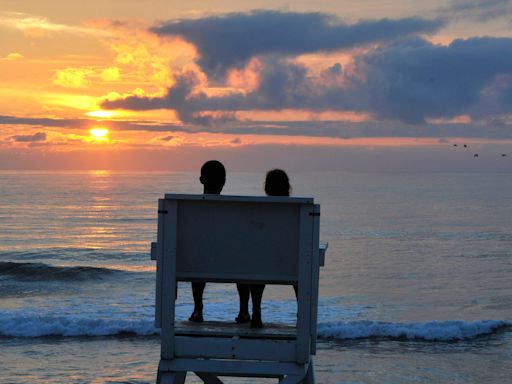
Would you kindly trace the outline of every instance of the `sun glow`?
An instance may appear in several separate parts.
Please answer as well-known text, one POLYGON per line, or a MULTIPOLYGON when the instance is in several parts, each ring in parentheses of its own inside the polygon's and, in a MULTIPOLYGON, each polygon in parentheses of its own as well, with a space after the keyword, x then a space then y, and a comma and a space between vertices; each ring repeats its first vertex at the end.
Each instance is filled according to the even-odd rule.
POLYGON ((92 117, 99 118, 109 118, 113 117, 114 113, 112 111, 96 110, 98 111, 94 111, 85 113, 85 115, 92 117))
POLYGON ((106 128, 93 128, 89 130, 91 136, 98 140, 106 140, 109 132, 110 131, 106 128))

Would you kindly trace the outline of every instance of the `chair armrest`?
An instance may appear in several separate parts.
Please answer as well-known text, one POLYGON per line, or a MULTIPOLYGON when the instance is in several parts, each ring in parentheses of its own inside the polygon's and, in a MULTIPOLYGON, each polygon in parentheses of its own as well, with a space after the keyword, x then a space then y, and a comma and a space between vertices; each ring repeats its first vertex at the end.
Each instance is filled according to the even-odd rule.
POLYGON ((156 242, 152 242, 151 244, 150 255, 151 260, 157 260, 157 244, 156 242))
POLYGON ((324 243, 326 244, 320 244, 319 251, 319 265, 323 267, 325 264, 325 254, 328 248, 328 243, 324 243))

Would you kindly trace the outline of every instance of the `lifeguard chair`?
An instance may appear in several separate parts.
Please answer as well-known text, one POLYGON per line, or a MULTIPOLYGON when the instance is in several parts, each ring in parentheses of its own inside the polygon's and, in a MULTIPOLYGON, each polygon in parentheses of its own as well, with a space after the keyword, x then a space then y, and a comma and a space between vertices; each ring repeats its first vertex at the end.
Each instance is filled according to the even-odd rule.
POLYGON ((166 194, 164 199, 159 199, 157 243, 152 243, 152 257, 157 263, 155 326, 161 329, 161 359, 158 367, 157 384, 184 383, 187 372, 193 372, 208 384, 222 383, 218 376, 258 377, 276 378, 283 384, 302 383, 315 384, 313 359, 316 349, 319 268, 323 263, 325 248, 319 248, 319 222, 320 210, 312 198, 166 194), (196 323, 175 321, 175 302, 177 281, 239 283, 298 284, 297 317, 296 327, 279 324, 267 324, 261 329, 255 329, 246 324, 239 325, 233 322, 212 322, 196 323))

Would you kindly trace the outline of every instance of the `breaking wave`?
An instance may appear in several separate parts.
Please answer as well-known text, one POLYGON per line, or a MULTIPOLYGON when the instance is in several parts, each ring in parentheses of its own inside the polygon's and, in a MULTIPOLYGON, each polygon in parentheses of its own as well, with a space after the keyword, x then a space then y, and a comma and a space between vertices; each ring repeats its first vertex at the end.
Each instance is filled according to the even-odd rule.
MULTIPOLYGON (((153 317, 148 310, 143 315, 139 312, 132 316, 127 313, 117 313, 108 318, 94 317, 73 314, 61 316, 51 315, 36 315, 33 311, 29 314, 22 311, 4 312, 0 311, 0 336, 29 338, 42 337, 91 337, 133 335, 140 336, 150 336, 159 334, 159 330, 153 326, 153 317)), ((435 321, 419 323, 392 323, 369 321, 330 322, 318 324, 318 339, 333 340, 345 340, 379 338, 404 340, 447 341, 459 341, 510 330, 512 326, 512 321, 493 320, 475 321, 470 322, 455 320, 451 321, 435 321)))
POLYGON ((469 339, 479 336, 491 334, 512 328, 512 322, 508 321, 496 320, 473 321, 469 322, 460 320, 453 320, 451 321, 434 321, 418 323, 397 323, 370 321, 358 321, 340 322, 322 323, 318 325, 318 337, 324 339, 336 339, 340 340, 355 339, 380 338, 387 338, 405 340, 448 341, 453 341, 469 339))
POLYGON ((18 280, 29 281, 43 281, 66 280, 85 280, 93 278, 99 278, 110 275, 114 273, 122 273, 119 271, 106 268, 83 266, 54 266, 42 263, 22 262, 0 262, 0 275, 7 275, 18 280))

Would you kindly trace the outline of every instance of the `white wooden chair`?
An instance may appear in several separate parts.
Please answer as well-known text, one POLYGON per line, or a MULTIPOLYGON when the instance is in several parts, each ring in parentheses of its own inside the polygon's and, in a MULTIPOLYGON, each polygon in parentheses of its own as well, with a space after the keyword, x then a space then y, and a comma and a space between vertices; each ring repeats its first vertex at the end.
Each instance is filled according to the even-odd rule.
MULTIPOLYGON (((164 199, 159 199, 157 242, 152 244, 152 257, 157 263, 155 326, 161 329, 161 358, 158 369, 157 383, 184 383, 187 372, 192 371, 206 383, 213 384, 223 383, 217 376, 260 377, 278 378, 280 383, 315 383, 312 357, 316 350, 316 339, 319 269, 323 262, 325 248, 319 249, 319 205, 315 205, 312 198, 166 194, 164 199), (175 302, 177 281, 232 282, 298 285, 298 310, 296 327, 267 323, 263 329, 253 329, 247 324, 212 322, 196 323, 175 321, 175 302)), ((238 302, 238 297, 234 296, 232 300, 238 302)))

